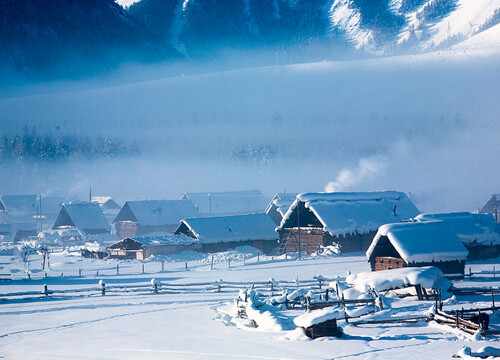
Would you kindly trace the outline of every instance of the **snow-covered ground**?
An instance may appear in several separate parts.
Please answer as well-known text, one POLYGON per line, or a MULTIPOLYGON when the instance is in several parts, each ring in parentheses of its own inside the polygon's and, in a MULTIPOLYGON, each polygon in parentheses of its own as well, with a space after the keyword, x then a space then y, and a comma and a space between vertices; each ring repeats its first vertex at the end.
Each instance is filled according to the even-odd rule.
MULTIPOLYGON (((338 338, 307 339, 287 321, 282 330, 246 327, 234 322, 230 314, 238 290, 225 289, 221 292, 203 291, 183 294, 161 293, 99 294, 48 298, 38 297, 28 300, 0 300, 0 356, 10 359, 204 359, 396 359, 449 358, 466 345, 476 352, 480 347, 498 345, 498 339, 490 338, 475 340, 432 323, 356 325, 339 322, 346 336, 338 338)), ((168 258, 157 258, 146 262, 82 259, 68 252, 50 255, 51 270, 45 279, 43 271, 33 271, 41 265, 36 255, 31 257, 31 280, 26 280, 25 266, 16 256, 0 256, 0 273, 11 271, 13 280, 1 282, 0 292, 4 294, 21 291, 42 290, 44 282, 51 290, 98 287, 99 280, 104 280, 108 286, 150 284, 152 277, 165 284, 183 284, 222 281, 244 282, 266 281, 272 277, 278 281, 310 280, 315 276, 321 275, 328 279, 345 278, 348 272, 370 271, 364 254, 309 256, 302 260, 294 258, 257 256, 254 249, 247 247, 224 253, 216 254, 212 271, 210 255, 187 253, 168 258), (163 272, 160 259, 165 261, 163 272), (120 274, 115 274, 118 263, 120 274), (83 268, 82 277, 77 273, 83 268), (233 259, 229 267, 228 258, 233 259)), ((433 305, 433 301, 416 301, 412 298, 392 300, 392 308, 369 316, 373 319, 387 315, 391 317, 422 315, 433 305)), ((491 297, 459 298, 445 300, 445 308, 479 305, 490 306, 491 297)), ((471 265, 473 272, 500 267, 500 258, 471 265)), ((466 281, 462 285, 499 286, 500 281, 492 278, 466 281)), ((301 315, 302 309, 284 313, 283 317, 301 315)))

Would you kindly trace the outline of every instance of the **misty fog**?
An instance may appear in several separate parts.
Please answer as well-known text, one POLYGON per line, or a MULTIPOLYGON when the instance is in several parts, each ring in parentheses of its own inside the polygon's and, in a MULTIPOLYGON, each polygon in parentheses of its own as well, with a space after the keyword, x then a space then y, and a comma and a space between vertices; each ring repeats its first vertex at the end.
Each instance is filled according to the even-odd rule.
MULTIPOLYGON (((500 65, 497 56, 465 56, 459 53, 443 52, 424 55, 359 60, 325 61, 292 65, 258 66, 205 71, 188 65, 155 72, 159 68, 143 65, 116 72, 105 80, 88 79, 75 82, 52 83, 30 87, 22 92, 4 92, 0 99, 0 133, 12 138, 26 129, 44 139, 83 139, 111 144, 124 150, 101 156, 69 155, 47 160, 3 157, 0 166, 0 187, 3 193, 38 193, 46 195, 65 195, 85 199, 91 186, 94 193, 110 195, 122 200, 136 198, 177 198, 186 191, 219 191, 258 188, 268 195, 284 190, 288 192, 391 189, 408 192, 421 211, 476 210, 494 192, 498 192, 498 181, 492 174, 500 172, 498 137, 500 124, 498 120, 500 65)), ((259 53, 247 56, 258 59, 259 53)))

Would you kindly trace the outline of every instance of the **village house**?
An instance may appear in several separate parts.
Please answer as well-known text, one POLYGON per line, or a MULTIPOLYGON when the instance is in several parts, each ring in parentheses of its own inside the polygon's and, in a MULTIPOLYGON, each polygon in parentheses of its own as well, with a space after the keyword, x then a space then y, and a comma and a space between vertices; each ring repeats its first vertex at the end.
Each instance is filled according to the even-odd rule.
POLYGON ((24 240, 29 240, 37 237, 37 227, 35 222, 22 222, 20 223, 0 223, 0 242, 9 243, 16 243, 20 242, 24 240))
POLYGON ((265 212, 277 225, 281 225, 280 224, 284 215, 288 210, 292 204, 296 200, 297 193, 277 193, 273 198, 266 208, 265 212))
POLYGON ((159 232, 171 233, 176 230, 180 220, 184 218, 198 217, 198 213, 192 202, 188 200, 141 200, 139 201, 127 201, 118 214, 113 222, 116 232, 121 239, 149 234, 159 232))
POLYGON ((491 214, 497 222, 500 222, 499 214, 498 214, 500 207, 500 193, 496 194, 492 194, 491 198, 488 201, 481 209, 478 210, 479 214, 491 214))
POLYGON ((465 270, 465 263, 468 252, 454 231, 445 221, 429 221, 427 222, 410 222, 387 224, 380 227, 366 253, 372 271, 377 271, 410 267, 417 267, 434 266, 438 268, 446 275, 463 275, 465 270))
POLYGON ((201 246, 196 239, 185 235, 180 235, 167 234, 163 235, 152 235, 129 237, 123 239, 108 247, 110 258, 125 259, 146 259, 154 255, 166 255, 186 250, 201 250, 201 246))
POLYGON ((182 195, 181 199, 190 200, 195 206, 197 210, 202 216, 244 214, 259 213, 264 211, 269 201, 270 197, 264 196, 260 190, 246 190, 244 191, 212 192, 190 193, 186 193, 182 195))
POLYGON ((497 223, 491 214, 474 214, 467 212, 452 212, 450 213, 428 213, 419 215, 414 219, 421 222, 426 221, 441 220, 446 222, 456 233, 469 252, 467 260, 472 261, 493 258, 500 256, 500 224, 497 223))
POLYGON ((224 216, 183 219, 174 234, 183 234, 191 237, 197 240, 201 245, 203 252, 219 252, 240 246, 247 245, 255 247, 264 253, 268 254, 278 246, 277 240, 279 235, 274 231, 276 226, 269 216, 264 213, 224 216))
POLYGON ((29 194, 25 195, 0 195, 0 222, 18 222, 33 221, 34 217, 38 214, 38 196, 34 194, 29 194))
POLYGON ((342 252, 366 251, 379 227, 384 224, 398 222, 412 218, 420 213, 405 193, 393 191, 374 191, 371 192, 302 193, 298 195, 293 203, 285 214, 277 230, 279 234, 280 252, 298 252, 300 242, 300 252, 311 253, 318 251, 321 246, 335 245, 342 252))
POLYGON ((120 212, 121 208, 110 196, 93 196, 92 198, 92 202, 94 202, 98 203, 102 210, 105 216, 110 223, 115 219, 119 212, 120 212))
POLYGON ((63 244, 74 244, 86 241, 91 242, 95 241, 104 244, 116 240, 116 237, 110 233, 111 228, 109 223, 106 219, 100 207, 97 203, 87 202, 71 202, 63 205, 57 218, 52 228, 53 232, 45 232, 44 237, 49 239, 50 236, 59 236, 63 244))

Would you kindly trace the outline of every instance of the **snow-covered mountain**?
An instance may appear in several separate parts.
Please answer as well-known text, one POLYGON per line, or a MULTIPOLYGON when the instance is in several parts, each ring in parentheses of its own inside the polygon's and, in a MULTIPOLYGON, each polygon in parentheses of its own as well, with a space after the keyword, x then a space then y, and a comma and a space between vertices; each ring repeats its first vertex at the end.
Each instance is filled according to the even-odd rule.
POLYGON ((263 47, 282 52, 302 52, 312 44, 337 55, 346 50, 382 54, 393 54, 401 51, 413 53, 447 48, 478 39, 480 44, 498 47, 499 41, 495 31, 487 31, 500 23, 500 0, 494 0, 116 0, 66 0, 36 1, 4 0, 0 9, 0 68, 11 66, 22 71, 35 74, 42 69, 54 73, 72 70, 84 73, 86 68, 96 71, 128 61, 156 61, 177 57, 204 58, 217 54, 220 49, 258 49, 263 47))

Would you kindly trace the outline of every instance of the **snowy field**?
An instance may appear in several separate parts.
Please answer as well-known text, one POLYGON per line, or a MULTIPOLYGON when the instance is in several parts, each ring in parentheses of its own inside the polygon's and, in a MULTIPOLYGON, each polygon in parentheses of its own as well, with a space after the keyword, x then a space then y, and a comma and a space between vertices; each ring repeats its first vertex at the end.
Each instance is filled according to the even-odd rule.
MULTIPOLYGON (((279 359, 399 359, 403 356, 412 359, 446 359, 461 350, 465 344, 474 351, 483 346, 498 346, 498 338, 475 339, 431 322, 355 325, 339 321, 345 335, 340 338, 309 339, 293 328, 293 317, 302 314, 303 310, 284 311, 273 327, 261 326, 256 329, 234 319, 234 300, 238 294, 238 288, 223 288, 221 293, 212 290, 184 292, 180 291, 123 293, 111 292, 102 297, 98 280, 103 280, 107 287, 140 285, 151 286, 151 278, 175 286, 193 283, 234 282, 259 282, 273 278, 279 281, 312 280, 313 276, 321 275, 329 279, 344 279, 348 272, 370 271, 363 254, 337 256, 333 255, 310 256, 302 260, 294 258, 257 256, 254 249, 246 247, 234 251, 216 254, 212 271, 211 257, 200 254, 186 253, 164 259, 163 270, 161 261, 125 261, 84 259, 67 252, 50 255, 51 269, 45 279, 45 271, 34 271, 40 267, 40 259, 35 256, 30 257, 30 280, 26 279, 26 267, 16 256, 0 256, 0 274, 11 273, 12 280, 1 281, 1 294, 42 290, 45 282, 50 290, 86 289, 95 288, 93 292, 72 293, 32 297, 28 300, 1 297, 0 356, 9 359, 279 359), (119 276, 115 273, 119 264, 119 276)), ((416 301, 414 296, 402 299, 386 298, 392 303, 389 309, 363 317, 373 319, 424 316, 435 301, 416 301)), ((491 305, 491 296, 454 297, 445 301, 445 309, 491 305)), ((492 276, 455 283, 456 286, 500 286, 500 281, 492 276)), ((500 258, 470 265, 473 272, 500 269, 500 258)), ((490 319, 494 326, 500 322, 497 314, 490 319)))

